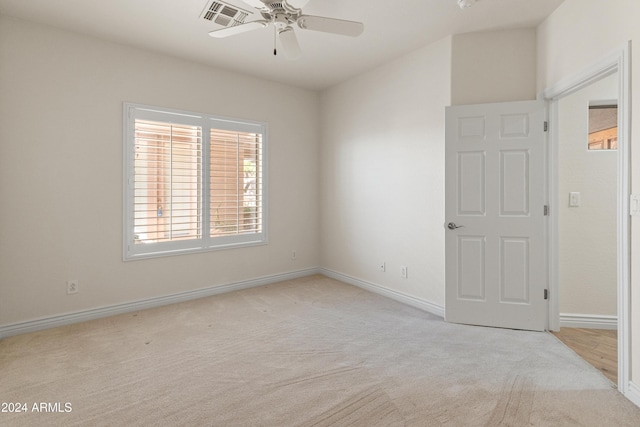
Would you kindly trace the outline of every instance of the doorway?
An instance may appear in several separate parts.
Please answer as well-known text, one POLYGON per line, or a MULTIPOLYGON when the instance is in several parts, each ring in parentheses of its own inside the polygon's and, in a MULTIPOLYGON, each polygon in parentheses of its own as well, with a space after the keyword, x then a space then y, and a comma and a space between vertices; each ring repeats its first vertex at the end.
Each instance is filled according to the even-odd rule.
POLYGON ((559 278, 560 332, 556 336, 602 372, 617 377, 617 351, 617 246, 616 242, 617 218, 617 179, 618 173, 617 120, 618 72, 593 83, 558 101, 558 135, 557 146, 559 171, 557 184, 559 198, 552 202, 558 205, 559 217, 559 278))
MULTIPOLYGON (((595 323, 600 322, 618 328, 618 389, 625 395, 629 390, 629 327, 630 323, 629 302, 629 191, 630 92, 629 71, 630 46, 628 45, 573 77, 547 90, 544 94, 550 105, 551 132, 550 136, 549 185, 551 205, 550 231, 551 243, 549 250, 551 299, 549 324, 552 331, 559 331, 561 324, 561 314, 564 309, 574 316, 562 317, 563 324, 570 320, 595 323), (615 259, 609 269, 608 281, 615 280, 615 286, 603 291, 608 300, 603 304, 593 301, 572 301, 567 296, 576 294, 575 285, 565 286, 567 274, 563 274, 563 251, 561 243, 566 240, 566 223, 566 218, 572 218, 578 223, 583 200, 581 192, 578 188, 574 191, 562 186, 562 143, 563 121, 569 120, 563 114, 563 104, 570 102, 572 96, 589 98, 589 91, 605 84, 610 77, 618 108, 618 136, 616 152, 605 153, 612 157, 616 167, 613 185, 614 209, 609 211, 609 216, 613 215, 615 220, 613 242, 615 259), (577 309, 577 304, 596 315, 586 316, 577 309), (611 270, 615 270, 615 278, 611 279, 611 270)), ((573 251, 582 254, 598 246, 598 241, 593 242, 593 236, 590 243, 575 244, 573 251)), ((611 101, 610 94, 594 96, 595 102, 611 101)), ((582 118, 588 122, 589 100, 582 118)), ((584 223, 576 229, 588 235, 584 223)), ((603 152, 582 153, 597 156, 603 152)), ((590 293, 582 289, 582 296, 590 293)), ((583 142, 587 152, 588 141, 583 142)), ((603 160, 592 156, 591 160, 603 160)), ((581 185, 577 180, 572 185, 581 185)))

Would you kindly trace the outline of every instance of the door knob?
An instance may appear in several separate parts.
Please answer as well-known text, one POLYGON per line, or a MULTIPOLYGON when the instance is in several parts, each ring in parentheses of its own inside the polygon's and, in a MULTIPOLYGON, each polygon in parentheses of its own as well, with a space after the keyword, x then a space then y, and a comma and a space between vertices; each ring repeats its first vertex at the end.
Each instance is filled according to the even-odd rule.
POLYGON ((465 227, 460 225, 461 226, 454 224, 456 223, 451 222, 446 226, 451 230, 456 230, 454 229, 465 227))

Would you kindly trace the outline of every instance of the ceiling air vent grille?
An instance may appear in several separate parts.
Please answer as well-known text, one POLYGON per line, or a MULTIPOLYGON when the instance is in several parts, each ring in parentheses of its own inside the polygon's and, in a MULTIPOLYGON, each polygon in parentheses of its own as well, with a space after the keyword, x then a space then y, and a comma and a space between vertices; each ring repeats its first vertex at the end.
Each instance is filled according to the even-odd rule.
POLYGON ((249 14, 245 11, 241 10, 236 7, 217 0, 214 0, 207 4, 202 14, 202 18, 208 21, 214 22, 219 25, 225 27, 229 27, 241 24, 245 22, 245 20, 249 14))

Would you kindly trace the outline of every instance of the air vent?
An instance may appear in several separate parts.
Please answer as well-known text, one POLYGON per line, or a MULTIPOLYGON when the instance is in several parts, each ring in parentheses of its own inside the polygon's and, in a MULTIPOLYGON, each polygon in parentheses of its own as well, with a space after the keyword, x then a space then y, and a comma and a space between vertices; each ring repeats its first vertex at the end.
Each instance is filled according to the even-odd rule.
POLYGON ((223 27, 230 27, 244 23, 246 18, 249 16, 249 12, 248 12, 230 4, 218 0, 214 0, 207 3, 201 15, 202 19, 215 23, 223 27))

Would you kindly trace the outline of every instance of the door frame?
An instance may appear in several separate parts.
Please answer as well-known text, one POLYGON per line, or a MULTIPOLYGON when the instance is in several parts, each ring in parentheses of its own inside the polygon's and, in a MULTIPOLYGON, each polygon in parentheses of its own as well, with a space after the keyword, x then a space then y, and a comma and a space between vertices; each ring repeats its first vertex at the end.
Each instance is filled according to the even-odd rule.
POLYGON ((624 395, 628 394, 630 379, 630 219, 629 203, 630 191, 630 165, 631 117, 630 98, 631 78, 630 67, 631 41, 625 45, 578 73, 545 90, 540 96, 549 103, 549 119, 550 125, 548 170, 549 196, 551 213, 548 225, 550 237, 548 255, 550 299, 549 306, 549 330, 558 330, 560 325, 559 296, 559 209, 556 203, 559 199, 558 114, 558 101, 563 98, 607 76, 618 73, 618 169, 617 192, 617 299, 618 311, 617 315, 618 347, 618 390, 624 395))

